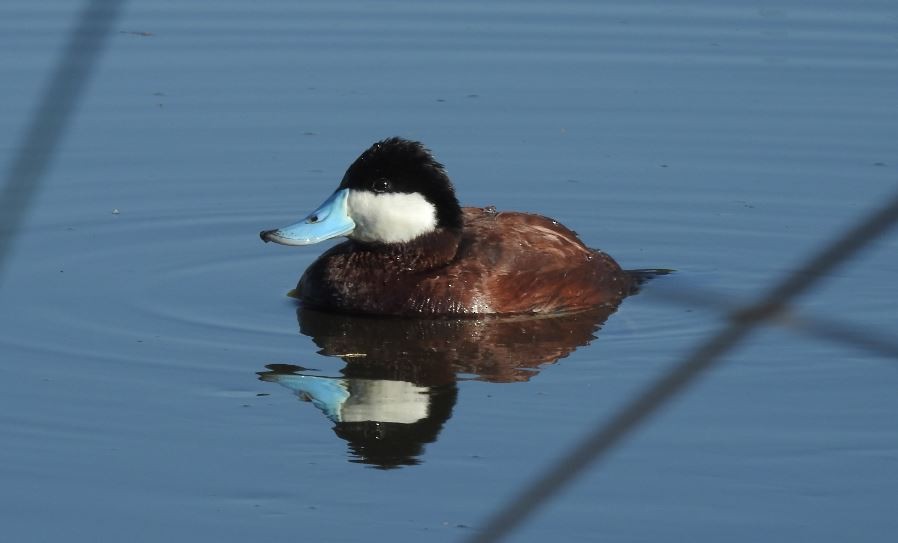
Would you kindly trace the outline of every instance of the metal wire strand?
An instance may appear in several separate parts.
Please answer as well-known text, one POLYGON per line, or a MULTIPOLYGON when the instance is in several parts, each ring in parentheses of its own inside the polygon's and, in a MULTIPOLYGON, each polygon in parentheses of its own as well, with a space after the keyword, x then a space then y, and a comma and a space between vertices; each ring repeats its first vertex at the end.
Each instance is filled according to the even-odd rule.
POLYGON ((0 287, 9 263, 13 242, 32 202, 42 179, 54 156, 57 148, 90 79, 100 54, 105 47, 110 31, 120 15, 123 0, 87 0, 69 37, 49 82, 40 99, 19 147, 10 162, 0 194, 0 287))
MULTIPOLYGON (((842 320, 822 318, 791 310, 785 310, 771 317, 763 324, 776 325, 809 337, 861 350, 876 356, 898 360, 898 343, 883 331, 871 330, 842 320)), ((714 295, 705 291, 679 288, 675 291, 671 290, 657 290, 650 292, 651 299, 682 306, 687 305, 696 306, 720 313, 726 321, 742 318, 745 309, 721 295, 714 295)))
POLYGON ((859 349, 878 356, 890 358, 898 362, 898 344, 883 334, 863 329, 855 325, 850 325, 843 322, 804 318, 800 315, 785 314, 775 320, 778 324, 815 338, 859 349))
POLYGON ((709 369, 748 336, 755 327, 765 321, 782 315, 790 302, 817 284, 835 268, 856 254, 859 250, 884 233, 898 221, 898 193, 885 206, 871 213, 857 225, 844 233, 771 288, 755 302, 736 315, 725 328, 700 345, 665 374, 630 400, 605 423, 598 426, 587 434, 585 438, 488 520, 484 527, 468 540, 473 543, 497 542, 522 524, 538 507, 546 502, 585 468, 602 457, 640 424, 709 369))

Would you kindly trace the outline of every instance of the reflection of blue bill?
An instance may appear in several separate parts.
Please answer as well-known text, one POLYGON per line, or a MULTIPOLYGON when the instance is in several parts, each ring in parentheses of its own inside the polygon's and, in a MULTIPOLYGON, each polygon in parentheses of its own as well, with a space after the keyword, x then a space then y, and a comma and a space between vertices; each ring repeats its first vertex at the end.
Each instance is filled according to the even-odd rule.
POLYGON ((407 381, 368 379, 351 379, 289 374, 279 374, 269 378, 296 393, 300 398, 308 400, 320 410, 333 422, 364 422, 368 421, 410 424, 427 417, 429 410, 430 395, 428 387, 421 387, 407 381))
POLYGON ((302 398, 310 401, 330 419, 334 422, 341 422, 341 410, 343 403, 351 396, 345 379, 291 374, 280 374, 273 377, 278 383, 293 391, 302 398))

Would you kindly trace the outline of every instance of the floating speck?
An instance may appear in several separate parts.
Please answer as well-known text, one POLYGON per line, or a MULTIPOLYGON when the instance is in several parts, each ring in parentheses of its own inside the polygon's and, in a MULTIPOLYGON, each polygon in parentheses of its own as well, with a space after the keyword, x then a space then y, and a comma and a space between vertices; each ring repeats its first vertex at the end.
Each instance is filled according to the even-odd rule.
POLYGON ((116 208, 115 207, 112 211, 112 214, 115 215, 119 215, 120 213, 120 211, 116 208))

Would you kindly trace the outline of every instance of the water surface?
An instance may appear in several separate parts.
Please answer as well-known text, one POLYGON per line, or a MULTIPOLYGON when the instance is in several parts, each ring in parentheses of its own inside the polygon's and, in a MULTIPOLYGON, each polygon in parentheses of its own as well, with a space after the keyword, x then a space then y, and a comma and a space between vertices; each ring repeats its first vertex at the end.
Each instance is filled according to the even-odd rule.
MULTIPOLYGON (((191 539, 195 541, 288 540, 355 541, 375 533, 399 541, 459 541, 583 433, 723 323, 699 304, 664 304, 651 293, 700 291, 747 299, 893 192, 898 162, 898 10, 891 2, 669 3, 660 2, 368 3, 131 2, 33 209, 0 294, 0 515, 6 536, 15 541, 191 539), (306 317, 285 294, 324 247, 265 247, 256 233, 301 217, 333 190, 349 163, 373 141, 392 135, 421 139, 446 164, 464 204, 539 212, 558 219, 629 268, 677 268, 609 315, 562 325, 570 337, 539 323, 514 334, 491 325, 420 325, 306 317), (397 446, 376 450, 377 434, 402 434, 397 446), (380 429, 358 419, 383 416, 380 429)), ((889 541, 898 527, 892 505, 898 497, 895 361, 779 330, 765 330, 533 519, 515 540, 702 541, 889 541)), ((12 1, 0 5, 1 156, 13 150, 72 21, 72 3, 12 1)), ((891 235, 801 301, 802 311, 879 331, 893 328, 898 245, 891 235)))

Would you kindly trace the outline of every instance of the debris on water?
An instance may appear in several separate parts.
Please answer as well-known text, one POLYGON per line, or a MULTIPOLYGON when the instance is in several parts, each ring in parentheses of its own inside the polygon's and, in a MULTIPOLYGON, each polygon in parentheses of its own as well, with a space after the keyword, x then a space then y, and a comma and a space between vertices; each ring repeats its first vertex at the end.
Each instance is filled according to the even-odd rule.
POLYGON ((112 211, 112 214, 115 215, 119 215, 120 213, 120 211, 116 208, 115 207, 112 211))
POLYGON ((127 31, 123 30, 118 32, 121 34, 124 34, 137 36, 146 37, 154 36, 154 34, 150 32, 142 31, 127 31))

